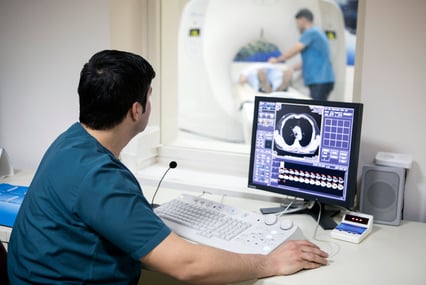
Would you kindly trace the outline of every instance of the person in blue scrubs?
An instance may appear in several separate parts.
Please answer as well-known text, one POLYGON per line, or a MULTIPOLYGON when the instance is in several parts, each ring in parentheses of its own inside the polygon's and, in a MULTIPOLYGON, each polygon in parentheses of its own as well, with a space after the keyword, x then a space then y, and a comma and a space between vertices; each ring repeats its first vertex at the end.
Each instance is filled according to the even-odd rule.
POLYGON ((335 76, 331 59, 329 43, 325 33, 313 23, 314 17, 312 12, 307 9, 301 9, 295 16, 296 20, 296 24, 301 34, 299 41, 290 49, 278 57, 272 57, 267 60, 271 63, 283 62, 295 56, 300 53, 303 61, 293 66, 293 70, 298 70, 302 69, 304 83, 309 89, 311 98, 318 100, 327 100, 334 87, 335 76))
POLYGON ((146 128, 151 110, 151 81, 156 76, 152 66, 142 57, 128 52, 112 50, 97 52, 82 68, 78 89, 80 108, 79 122, 74 123, 51 144, 42 159, 20 209, 10 238, 8 257, 8 271, 11 284, 137 284, 140 276, 142 265, 186 282, 200 284, 223 284, 274 275, 290 274, 305 268, 316 268, 327 263, 327 254, 306 240, 287 242, 269 255, 242 255, 188 242, 172 232, 153 211, 134 175, 119 159, 120 153, 130 140, 146 128))

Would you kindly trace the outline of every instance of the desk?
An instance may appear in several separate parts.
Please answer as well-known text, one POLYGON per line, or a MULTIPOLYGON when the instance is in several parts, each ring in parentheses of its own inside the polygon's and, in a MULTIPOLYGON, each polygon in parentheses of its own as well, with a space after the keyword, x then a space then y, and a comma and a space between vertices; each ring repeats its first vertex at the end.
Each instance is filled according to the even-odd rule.
MULTIPOLYGON (((375 225, 372 233, 363 241, 359 244, 353 244, 342 241, 333 240, 340 248, 338 253, 329 259, 329 265, 315 270, 303 271, 286 277, 276 277, 250 282, 239 283, 240 285, 257 284, 255 285, 294 284, 340 284, 350 285, 369 284, 403 284, 418 285, 426 283, 426 264, 424 260, 426 253, 426 224, 411 222, 403 222, 401 226, 397 227, 375 225)), ((298 217, 297 222, 308 237, 314 223, 298 217)), ((317 243, 326 251, 327 244, 317 243)), ((329 231, 323 231, 323 236, 329 236, 329 231)))
MULTIPOLYGON (((331 285, 335 284, 356 285, 362 284, 369 285, 387 284, 391 285, 395 284, 415 285, 426 284, 426 223, 403 221, 400 226, 390 226, 374 224, 372 232, 359 244, 355 244, 330 238, 330 230, 325 231, 318 227, 317 238, 328 242, 313 241, 326 251, 333 255, 329 258, 329 265, 313 270, 302 271, 289 276, 275 277, 238 283, 238 285, 299 285, 308 284, 331 285)), ((316 222, 312 217, 305 215, 296 215, 289 216, 302 230, 307 239, 312 240, 315 228, 316 222)), ((273 206, 270 203, 231 197, 225 197, 224 203, 238 206, 257 211, 261 207, 273 206)), ((162 195, 158 195, 160 204, 175 195, 177 191, 170 189, 162 189, 162 195)), ((218 195, 205 196, 203 197, 214 200, 219 201, 223 198, 218 195)))
MULTIPOLYGON (((426 224, 422 223, 403 221, 400 226, 374 225, 372 233, 359 244, 354 244, 329 238, 329 231, 318 229, 317 238, 326 240, 330 242, 316 242, 320 247, 329 252, 333 253, 337 251, 335 255, 329 258, 329 265, 313 270, 302 271, 289 276, 274 277, 238 283, 238 285, 290 285, 295 284, 299 285, 308 284, 331 285, 336 284, 355 285, 364 284, 369 285, 384 284, 391 285, 395 284, 414 285, 426 284, 426 224)), ((252 200, 236 197, 224 197, 223 203, 256 211, 261 207, 266 207, 274 205, 270 202, 252 200)), ((304 215, 292 215, 293 222, 300 227, 307 238, 311 240, 315 227, 315 222, 311 217, 304 215)), ((9 183, 19 185, 29 185, 33 172, 18 171, 15 176, 0 180, 0 183, 9 183)), ((183 191, 167 188, 162 188, 157 197, 156 202, 162 203, 180 195, 183 191)), ((156 187, 143 187, 145 195, 150 199, 156 187)), ((209 195, 204 198, 220 201, 223 197, 219 195, 209 195)), ((172 284, 170 279, 165 279, 164 284, 172 284)))

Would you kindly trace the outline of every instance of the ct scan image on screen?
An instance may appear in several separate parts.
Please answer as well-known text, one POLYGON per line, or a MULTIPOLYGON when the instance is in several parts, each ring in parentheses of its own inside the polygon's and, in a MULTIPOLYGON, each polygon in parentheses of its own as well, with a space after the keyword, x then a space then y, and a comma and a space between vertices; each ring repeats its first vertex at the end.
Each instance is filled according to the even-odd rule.
POLYGON ((276 104, 276 118, 274 136, 274 150, 277 155, 283 156, 287 155, 301 157, 313 157, 318 156, 318 152, 320 141, 321 114, 321 110, 307 106, 282 104, 276 104))

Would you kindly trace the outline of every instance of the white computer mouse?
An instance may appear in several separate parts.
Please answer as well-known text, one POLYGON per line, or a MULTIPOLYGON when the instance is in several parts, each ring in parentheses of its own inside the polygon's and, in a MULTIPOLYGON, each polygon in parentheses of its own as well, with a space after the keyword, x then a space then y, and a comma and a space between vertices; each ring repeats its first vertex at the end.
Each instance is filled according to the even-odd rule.
POLYGON ((267 225, 273 225, 277 223, 278 219, 277 215, 273 214, 268 214, 264 216, 264 223, 267 225))
POLYGON ((293 226, 293 221, 290 219, 282 219, 280 222, 280 228, 283 230, 288 230, 292 228, 293 226))

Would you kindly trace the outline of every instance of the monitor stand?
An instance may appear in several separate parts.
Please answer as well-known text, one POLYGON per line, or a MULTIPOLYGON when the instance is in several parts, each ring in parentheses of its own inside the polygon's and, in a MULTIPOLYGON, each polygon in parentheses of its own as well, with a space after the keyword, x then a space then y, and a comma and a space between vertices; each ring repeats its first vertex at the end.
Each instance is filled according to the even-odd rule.
POLYGON ((321 209, 321 215, 320 219, 319 224, 324 230, 328 230, 333 229, 337 226, 337 223, 335 222, 333 217, 337 215, 341 211, 337 210, 326 210, 325 208, 325 204, 321 203, 314 203, 313 207, 309 209, 301 209, 303 210, 297 212, 297 214, 307 214, 311 216, 316 220, 317 222, 320 209, 321 209))

